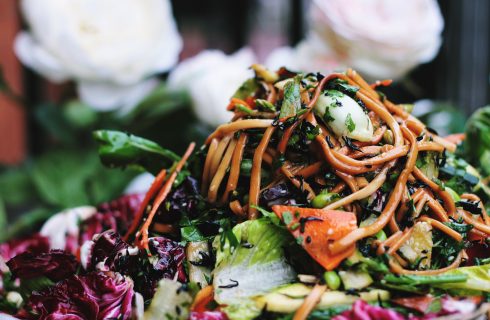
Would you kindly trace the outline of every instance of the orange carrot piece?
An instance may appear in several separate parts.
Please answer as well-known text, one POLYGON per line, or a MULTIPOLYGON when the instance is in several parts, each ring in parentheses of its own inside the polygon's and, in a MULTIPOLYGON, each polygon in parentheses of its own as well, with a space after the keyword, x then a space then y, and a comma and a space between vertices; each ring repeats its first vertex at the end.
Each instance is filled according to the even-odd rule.
POLYGON ((309 208, 300 208, 292 206, 286 206, 276 205, 271 208, 277 216, 284 222, 287 223, 287 228, 313 259, 314 259, 327 270, 331 270, 338 266, 342 261, 353 253, 355 249, 355 245, 350 246, 347 250, 335 255, 331 254, 328 249, 328 243, 340 239, 352 231, 357 228, 356 217, 354 213, 345 211, 317 209, 309 208))

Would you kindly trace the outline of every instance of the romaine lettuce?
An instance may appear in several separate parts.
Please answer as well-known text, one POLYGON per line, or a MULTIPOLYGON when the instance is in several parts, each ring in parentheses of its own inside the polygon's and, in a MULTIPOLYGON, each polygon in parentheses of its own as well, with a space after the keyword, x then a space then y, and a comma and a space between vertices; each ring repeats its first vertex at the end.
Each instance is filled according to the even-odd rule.
POLYGON ((232 231, 237 240, 237 245, 232 247, 228 238, 222 243, 218 236, 214 243, 217 253, 216 268, 213 272, 213 284, 215 291, 215 298, 218 303, 230 305, 243 302, 243 300, 266 292, 281 285, 294 281, 296 277, 294 270, 287 262, 284 256, 284 247, 294 240, 287 231, 273 224, 269 220, 263 219, 245 221, 235 226, 232 231))

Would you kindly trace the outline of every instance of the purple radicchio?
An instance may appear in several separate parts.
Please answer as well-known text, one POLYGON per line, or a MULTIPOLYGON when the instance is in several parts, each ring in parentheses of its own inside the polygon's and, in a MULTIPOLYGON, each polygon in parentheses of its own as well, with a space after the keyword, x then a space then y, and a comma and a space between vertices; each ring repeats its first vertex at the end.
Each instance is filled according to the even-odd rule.
POLYGON ((343 313, 332 318, 332 320, 405 320, 404 316, 391 309, 386 309, 379 306, 373 306, 362 300, 356 300, 351 309, 344 312, 343 313))
POLYGON ((186 282, 186 277, 184 267, 184 248, 176 242, 163 237, 149 238, 149 247, 152 255, 150 258, 145 250, 141 250, 128 244, 122 240, 118 234, 112 231, 107 231, 95 237, 93 241, 87 242, 82 249, 81 258, 83 266, 89 271, 114 271, 131 277, 135 283, 135 290, 140 293, 147 300, 153 296, 159 280, 163 278, 176 279, 181 282, 186 282))
POLYGON ((37 278, 44 276, 55 282, 62 280, 74 275, 79 265, 74 256, 61 250, 53 250, 48 253, 35 254, 28 252, 21 253, 7 262, 7 264, 14 278, 18 278, 22 280, 37 278))
POLYGON ((105 272, 95 272, 80 276, 73 276, 70 278, 59 282, 55 285, 38 292, 33 292, 26 304, 23 310, 20 311, 17 316, 23 319, 37 319, 44 320, 71 319, 75 320, 90 319, 129 319, 132 311, 132 301, 134 293, 132 281, 117 273, 105 272))
POLYGON ((81 245, 87 241, 92 239, 93 236, 107 230, 113 230, 123 234, 127 231, 143 199, 144 195, 126 195, 110 202, 99 205, 96 213, 86 220, 81 222, 79 236, 79 244, 81 245))
POLYGON ((0 245, 0 257, 6 261, 12 258, 21 253, 26 252, 30 252, 36 254, 50 251, 50 244, 48 238, 45 237, 38 234, 34 234, 26 238, 15 239, 7 242, 0 245))

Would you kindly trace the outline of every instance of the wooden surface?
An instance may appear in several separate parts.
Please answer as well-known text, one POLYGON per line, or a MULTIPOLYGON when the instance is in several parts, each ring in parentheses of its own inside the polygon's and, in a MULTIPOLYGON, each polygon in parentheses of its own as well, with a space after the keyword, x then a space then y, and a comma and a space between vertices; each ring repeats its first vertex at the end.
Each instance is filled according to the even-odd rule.
MULTIPOLYGON (((26 153, 26 136, 25 115, 20 105, 13 99, 5 94, 0 94, 0 164, 13 164, 21 162, 24 158, 26 153)), ((0 28, 1 32, 0 41, 0 64, 6 81, 13 92, 17 95, 21 95, 23 92, 22 77, 23 73, 21 64, 17 59, 13 51, 13 42, 17 33, 21 26, 17 6, 18 0, 0 0, 0 28)))

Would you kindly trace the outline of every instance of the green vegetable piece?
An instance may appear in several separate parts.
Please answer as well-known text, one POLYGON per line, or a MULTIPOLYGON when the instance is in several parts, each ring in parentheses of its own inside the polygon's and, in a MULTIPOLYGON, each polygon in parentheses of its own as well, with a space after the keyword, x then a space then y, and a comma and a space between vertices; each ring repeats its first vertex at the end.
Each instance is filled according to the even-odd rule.
POLYGON ((252 159, 243 159, 240 166, 240 174, 244 176, 250 176, 252 168, 253 163, 252 159))
POLYGON ((456 191, 455 191, 451 188, 447 186, 445 186, 445 190, 450 194, 454 202, 460 201, 461 198, 460 197, 456 191))
POLYGON ((289 81, 285 84, 284 91, 284 99, 280 111, 279 118, 283 118, 290 117, 296 115, 301 108, 300 85, 300 80, 297 76, 293 80, 289 81))
POLYGON ((248 97, 253 95, 259 87, 259 86, 257 82, 254 78, 250 78, 243 83, 234 94, 232 97, 244 100, 248 97))
POLYGON ((322 192, 321 191, 312 201, 312 206, 315 208, 323 208, 339 199, 340 199, 340 195, 336 193, 322 192))
POLYGON ((387 237, 386 233, 382 230, 381 230, 375 235, 378 240, 380 241, 384 241, 388 238, 387 237))
POLYGON ((334 271, 328 271, 324 273, 324 279, 328 287, 332 290, 336 290, 340 287, 341 283, 341 280, 337 273, 334 271))
POLYGON ((292 238, 286 229, 276 226, 267 219, 247 220, 235 226, 232 231, 239 243, 248 243, 248 247, 240 246, 232 249, 228 238, 221 247, 218 236, 212 246, 217 250, 216 259, 216 266, 213 272, 213 284, 215 291, 215 298, 218 303, 230 305, 240 303, 244 299, 262 294, 281 285, 294 281, 296 274, 293 268, 288 264, 284 255, 284 247, 292 243, 292 238))
POLYGON ((260 99, 256 99, 255 102, 258 107, 264 111, 276 112, 276 108, 273 104, 266 100, 260 99))
POLYGON ((112 167, 121 167, 134 166, 138 168, 144 169, 155 175, 164 168, 169 168, 177 161, 181 158, 171 151, 163 148, 154 142, 146 139, 119 131, 103 130, 93 132, 93 137, 99 144, 98 153, 103 164, 112 167))
POLYGON ((253 114, 253 110, 250 109, 244 105, 240 104, 236 104, 235 106, 236 110, 238 110, 239 111, 250 115, 253 114))
POLYGON ((346 118, 345 123, 345 124, 349 132, 353 132, 355 130, 356 126, 354 122, 350 113, 349 112, 346 118))

